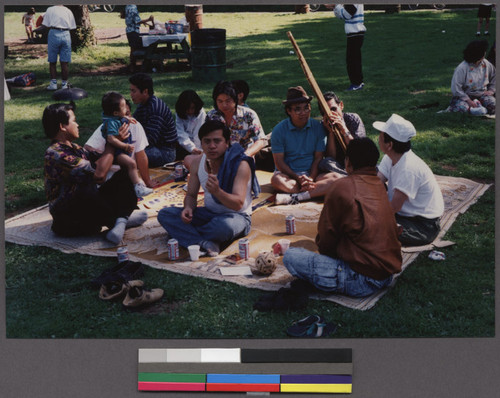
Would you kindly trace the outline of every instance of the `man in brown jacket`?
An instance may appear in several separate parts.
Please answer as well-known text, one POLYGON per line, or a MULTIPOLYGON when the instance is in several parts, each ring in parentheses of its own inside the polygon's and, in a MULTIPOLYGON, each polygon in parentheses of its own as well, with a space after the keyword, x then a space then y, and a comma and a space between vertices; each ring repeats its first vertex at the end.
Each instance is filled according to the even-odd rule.
POLYGON ((398 240, 397 226, 392 208, 388 200, 386 190, 377 175, 376 164, 379 157, 379 151, 371 139, 365 137, 352 140, 347 147, 345 163, 348 176, 337 180, 331 184, 331 188, 325 198, 324 207, 319 219, 316 243, 320 254, 301 248, 291 248, 286 251, 283 262, 287 269, 293 276, 308 282, 318 289, 330 293, 340 293, 355 297, 367 296, 390 284, 394 274, 400 272, 402 263, 401 246, 398 240))

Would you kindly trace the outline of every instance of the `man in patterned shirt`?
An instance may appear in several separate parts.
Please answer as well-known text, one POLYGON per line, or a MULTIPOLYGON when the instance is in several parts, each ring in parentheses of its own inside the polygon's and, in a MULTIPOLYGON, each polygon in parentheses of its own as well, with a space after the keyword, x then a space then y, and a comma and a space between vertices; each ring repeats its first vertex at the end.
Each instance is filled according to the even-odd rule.
POLYGON ((151 77, 144 73, 137 73, 130 77, 130 95, 133 103, 138 105, 133 117, 140 122, 144 129, 149 143, 145 150, 149 163, 149 167, 159 167, 167 163, 174 161, 176 157, 176 152, 177 134, 175 121, 169 107, 160 99, 154 95, 153 82, 151 77))

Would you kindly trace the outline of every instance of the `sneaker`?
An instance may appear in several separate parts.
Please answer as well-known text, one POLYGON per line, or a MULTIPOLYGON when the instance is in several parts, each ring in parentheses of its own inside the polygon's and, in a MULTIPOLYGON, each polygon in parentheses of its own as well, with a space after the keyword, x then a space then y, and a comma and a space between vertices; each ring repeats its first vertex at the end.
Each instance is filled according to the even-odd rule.
POLYGON ((275 205, 294 205, 299 204, 298 195, 299 194, 276 194, 275 203, 275 205))
POLYGON ((478 38, 481 34, 479 30, 477 33, 476 31, 476 35, 478 38))
POLYGON ((154 289, 148 289, 143 287, 142 285, 134 284, 134 282, 143 282, 141 281, 132 281, 129 283, 130 287, 126 296, 123 301, 123 306, 130 308, 135 308, 144 305, 153 303, 161 299, 164 293, 163 289, 158 288, 154 289))
POLYGON ((348 91, 355 91, 363 89, 364 85, 364 83, 362 83, 359 85, 351 84, 347 90, 348 91))
POLYGON ((490 35, 489 31, 485 31, 484 34, 485 36, 489 36, 490 35))
POLYGON ((220 248, 218 244, 214 242, 206 240, 199 242, 200 248, 203 251, 200 251, 200 256, 202 256, 202 252, 203 252, 210 257, 216 257, 218 256, 220 252, 220 248))
POLYGON ((63 83, 61 87, 61 89, 67 89, 71 87, 70 83, 68 82, 64 83, 63 83))
POLYGON ((58 83, 54 83, 52 81, 46 89, 50 91, 54 91, 58 89, 57 84, 58 83))
POLYGON ((487 110, 486 108, 482 106, 477 106, 479 107, 472 108, 472 106, 469 110, 469 113, 474 116, 483 116, 487 114, 487 110))
POLYGON ((153 193, 154 190, 145 186, 143 183, 138 183, 134 185, 134 187, 136 194, 137 197, 141 197, 146 196, 152 193, 153 193))

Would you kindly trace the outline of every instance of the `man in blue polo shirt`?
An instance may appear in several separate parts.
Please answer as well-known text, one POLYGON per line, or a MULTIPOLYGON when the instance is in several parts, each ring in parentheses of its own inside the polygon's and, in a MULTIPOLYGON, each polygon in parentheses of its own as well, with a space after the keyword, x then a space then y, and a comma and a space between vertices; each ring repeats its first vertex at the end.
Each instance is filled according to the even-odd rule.
POLYGON ((140 122, 144 129, 149 143, 145 150, 149 163, 149 167, 160 167, 166 163, 173 162, 176 157, 176 149, 177 137, 176 124, 172 114, 168 106, 160 99, 154 95, 153 84, 152 78, 148 75, 144 73, 137 73, 129 78, 130 86, 130 95, 133 103, 138 105, 133 117, 140 122))
POLYGON ((283 101, 288 118, 282 121, 273 128, 271 139, 271 144, 276 171, 271 179, 271 183, 275 190, 282 193, 277 193, 275 204, 280 205, 295 204, 301 201, 325 195, 332 181, 342 177, 335 173, 319 173, 318 166, 324 155, 326 136, 322 123, 310 118, 312 97, 308 95, 301 86, 288 88, 287 99, 283 101))

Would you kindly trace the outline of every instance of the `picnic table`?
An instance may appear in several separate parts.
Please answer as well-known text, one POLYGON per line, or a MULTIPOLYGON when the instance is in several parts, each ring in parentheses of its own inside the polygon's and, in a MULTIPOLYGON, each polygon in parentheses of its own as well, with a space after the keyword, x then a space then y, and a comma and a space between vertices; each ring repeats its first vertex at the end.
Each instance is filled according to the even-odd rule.
POLYGON ((142 34, 141 38, 144 49, 136 51, 136 56, 143 57, 144 61, 144 67, 150 67, 153 60, 154 61, 160 61, 162 65, 164 60, 175 59, 178 63, 180 58, 185 58, 190 62, 190 47, 188 41, 187 42, 188 34, 186 33, 177 33, 173 34, 142 34))

